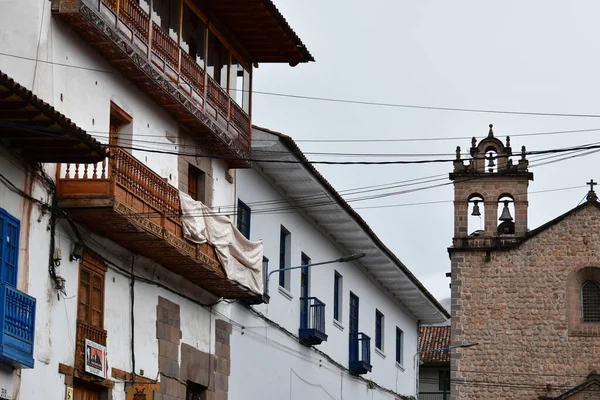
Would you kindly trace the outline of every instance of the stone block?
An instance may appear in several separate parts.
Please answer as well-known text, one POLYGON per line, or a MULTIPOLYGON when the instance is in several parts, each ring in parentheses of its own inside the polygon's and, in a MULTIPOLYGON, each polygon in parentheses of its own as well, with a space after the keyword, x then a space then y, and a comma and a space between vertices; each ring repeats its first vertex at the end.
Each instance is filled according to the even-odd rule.
POLYGON ((180 318, 179 311, 174 311, 163 307, 159 305, 157 307, 157 322, 161 322, 174 327, 180 330, 180 318))
POLYGON ((229 323, 223 320, 217 319, 216 321, 216 325, 215 325, 217 329, 222 329, 226 331, 230 334, 232 333, 232 325, 229 323))
POLYGON ((215 368, 213 358, 210 354, 203 352, 185 343, 182 343, 181 348, 181 369, 180 371, 181 379, 185 381, 190 381, 205 387, 209 386, 211 380, 211 376, 215 368))
POLYGON ((181 337, 181 330, 176 327, 157 320, 157 339, 164 339, 174 343, 179 344, 181 337))
POLYGON ((217 373, 214 375, 215 379, 215 391, 223 391, 227 392, 228 390, 228 376, 223 374, 217 373))
POLYGON ((160 296, 158 298, 158 306, 162 307, 170 311, 174 312, 178 314, 180 313, 180 306, 177 304, 171 301, 160 296))
POLYGON ((180 368, 178 363, 174 360, 164 356, 159 356, 159 372, 167 375, 174 378, 180 378, 180 368))
POLYGON ((227 359, 222 357, 214 357, 216 358, 217 366, 216 371, 221 374, 223 374, 229 376, 230 374, 230 360, 227 359))
POLYGON ((159 339, 159 356, 162 356, 178 362, 179 356, 179 346, 169 341, 163 339, 159 339))
POLYGON ((220 343, 216 342, 218 343, 215 343, 215 355, 221 357, 225 358, 229 360, 230 358, 230 346, 220 343))
POLYGON ((228 393, 225 391, 220 390, 216 390, 215 393, 214 400, 227 400, 228 398, 228 393))
POLYGON ((216 342, 221 343, 222 343, 229 346, 230 344, 230 335, 227 331, 223 329, 217 328, 215 331, 215 338, 216 342))

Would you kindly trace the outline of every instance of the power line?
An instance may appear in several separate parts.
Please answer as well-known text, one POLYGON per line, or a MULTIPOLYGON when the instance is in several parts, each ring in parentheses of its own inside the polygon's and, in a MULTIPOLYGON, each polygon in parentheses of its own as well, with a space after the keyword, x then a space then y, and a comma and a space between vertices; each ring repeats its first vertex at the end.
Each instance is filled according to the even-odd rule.
MULTIPOLYGON (((410 104, 379 102, 312 96, 261 91, 253 90, 251 94, 257 94, 269 96, 334 103, 372 106, 396 108, 460 112, 511 115, 535 116, 558 117, 589 118, 600 118, 599 114, 572 113, 542 112, 486 109, 437 106, 410 104)), ((41 59, 0 52, 0 55, 20 59, 60 66, 70 68, 79 69, 96 72, 122 75, 118 72, 88 67, 84 67, 44 60, 41 59)), ((232 90, 244 92, 246 90, 240 89, 234 89, 232 90)))

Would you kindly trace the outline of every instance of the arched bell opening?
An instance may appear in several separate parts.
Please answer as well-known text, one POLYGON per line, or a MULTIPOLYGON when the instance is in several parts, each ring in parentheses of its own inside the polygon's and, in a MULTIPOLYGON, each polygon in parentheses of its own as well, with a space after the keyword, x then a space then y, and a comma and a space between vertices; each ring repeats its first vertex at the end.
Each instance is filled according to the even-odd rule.
POLYGON ((514 198, 509 194, 502 194, 498 199, 498 225, 497 232, 499 235, 510 234, 515 234, 515 224, 514 220, 515 216, 515 211, 514 198))
POLYGON ((467 228, 470 235, 481 233, 485 229, 484 225, 485 221, 485 214, 484 199, 482 195, 476 193, 469 196, 468 201, 468 224, 467 228))
POLYGON ((489 147, 491 148, 486 149, 485 154, 485 169, 484 169, 486 173, 497 173, 498 171, 498 163, 499 165, 498 154, 494 147, 489 147))

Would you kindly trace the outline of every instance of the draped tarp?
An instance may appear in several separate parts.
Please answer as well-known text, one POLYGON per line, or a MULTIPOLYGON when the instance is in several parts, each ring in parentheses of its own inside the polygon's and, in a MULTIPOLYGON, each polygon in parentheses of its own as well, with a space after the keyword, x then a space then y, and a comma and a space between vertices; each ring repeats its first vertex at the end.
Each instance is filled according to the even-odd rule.
POLYGON ((263 249, 262 241, 251 241, 243 236, 228 217, 216 215, 202 202, 194 200, 187 194, 180 192, 180 198, 182 213, 182 224, 185 238, 193 242, 202 244, 207 242, 214 246, 218 257, 225 270, 228 279, 238 282, 257 294, 263 295, 262 269, 263 249))

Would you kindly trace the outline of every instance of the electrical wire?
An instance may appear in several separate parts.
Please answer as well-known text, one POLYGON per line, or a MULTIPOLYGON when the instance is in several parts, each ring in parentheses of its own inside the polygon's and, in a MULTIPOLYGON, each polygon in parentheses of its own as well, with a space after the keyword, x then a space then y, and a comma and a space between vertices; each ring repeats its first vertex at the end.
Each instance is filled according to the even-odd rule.
MULTIPOLYGON (((458 112, 510 115, 557 117, 588 118, 600 118, 600 114, 573 113, 551 112, 536 112, 512 110, 484 109, 436 106, 412 104, 366 101, 347 99, 304 95, 254 90, 250 93, 281 98, 286 98, 317 101, 321 102, 334 103, 395 108, 458 112)), ((69 64, 50 61, 2 52, 0 52, 0 55, 20 59, 70 68, 103 73, 122 75, 119 72, 79 66, 69 64)), ((243 92, 248 91, 243 89, 232 89, 236 91, 243 92)))

